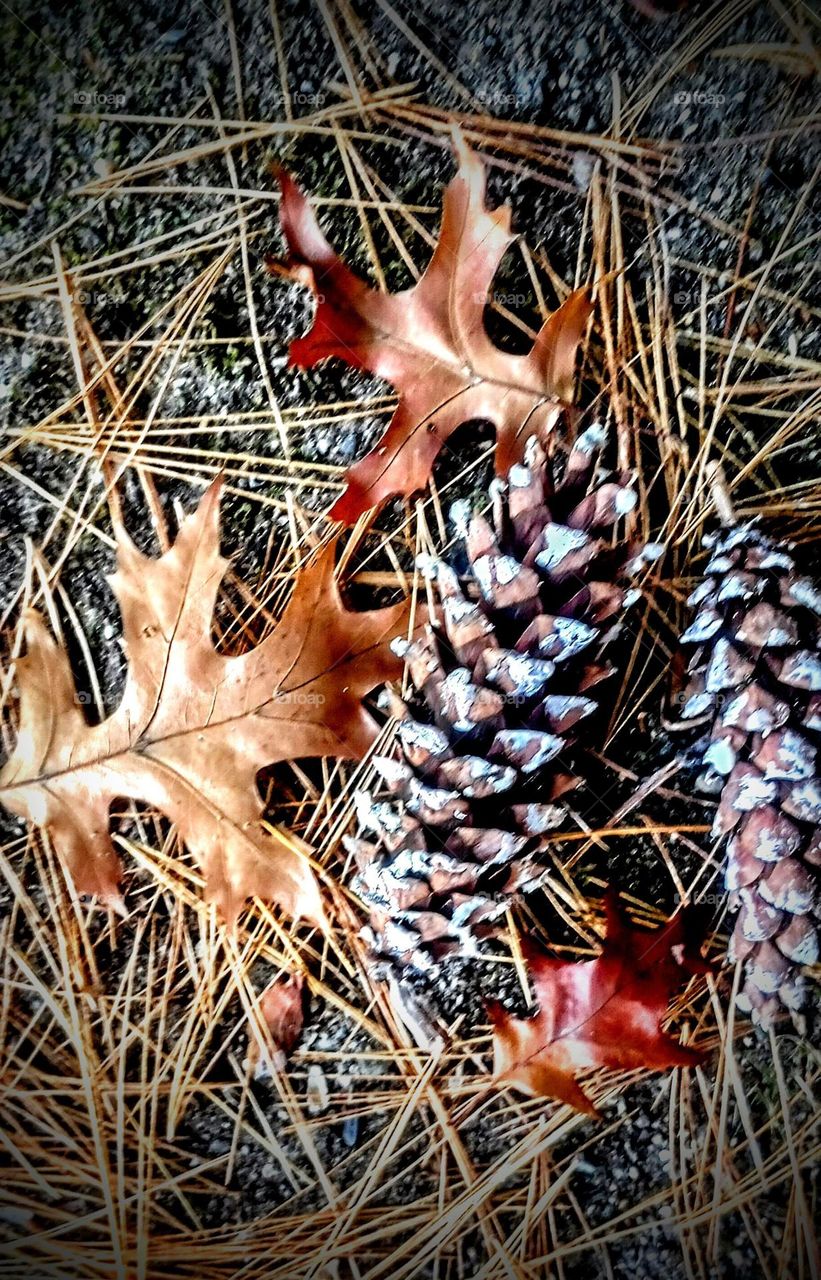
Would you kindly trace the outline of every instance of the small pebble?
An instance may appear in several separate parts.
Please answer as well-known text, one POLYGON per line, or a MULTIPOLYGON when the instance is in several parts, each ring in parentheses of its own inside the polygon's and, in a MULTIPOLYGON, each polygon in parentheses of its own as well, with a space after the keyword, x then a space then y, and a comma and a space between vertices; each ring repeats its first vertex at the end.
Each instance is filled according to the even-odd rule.
POLYGON ((329 1103, 329 1090, 325 1075, 320 1065, 315 1063, 311 1065, 308 1071, 306 1093, 306 1106, 310 1115, 317 1115, 327 1110, 329 1103))
POLYGON ((572 175, 575 186, 580 190, 585 191, 589 188, 595 164, 594 158, 587 152, 580 151, 574 154, 572 162, 572 175))

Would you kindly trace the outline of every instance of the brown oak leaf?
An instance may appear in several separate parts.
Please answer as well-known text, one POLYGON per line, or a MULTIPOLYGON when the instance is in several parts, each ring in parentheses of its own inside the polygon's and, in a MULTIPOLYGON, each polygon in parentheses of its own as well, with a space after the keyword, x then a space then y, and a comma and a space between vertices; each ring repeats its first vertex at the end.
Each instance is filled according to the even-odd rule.
POLYGON ((323 922, 319 889, 301 840, 285 831, 265 833, 256 776, 263 766, 300 757, 362 758, 378 729, 360 700, 372 689, 399 673, 402 663, 390 652, 389 641, 407 630, 408 602, 364 613, 345 609, 334 575, 334 544, 329 544, 298 574, 290 601, 274 631, 251 651, 232 657, 217 652, 211 640, 213 609, 228 562, 219 552, 219 479, 184 520, 172 547, 157 559, 142 554, 116 518, 117 568, 110 580, 121 609, 128 670, 123 697, 115 711, 95 727, 88 724, 77 694, 67 653, 52 637, 39 613, 30 609, 25 619, 26 654, 16 663, 20 698, 19 729, 14 750, 0 773, 0 801, 11 811, 46 828, 77 889, 118 905, 121 868, 109 831, 109 808, 115 799, 128 798, 150 804, 170 818, 204 873, 207 895, 232 923, 247 897, 256 895, 281 907, 291 917, 323 922))
POLYGON ((453 431, 468 420, 489 420, 496 429, 496 469, 500 475, 521 458, 527 438, 550 429, 573 392, 575 363, 592 308, 588 289, 574 291, 543 325, 527 355, 508 354, 494 345, 484 327, 484 310, 498 265, 512 241, 509 206, 489 211, 484 204, 485 172, 481 161, 456 134, 458 170, 445 192, 439 239, 425 273, 413 287, 392 295, 372 288, 346 267, 324 236, 305 196, 286 172, 280 172, 282 226, 290 252, 288 275, 313 289, 318 302, 311 332, 290 344, 290 364, 307 369, 332 355, 387 380, 399 394, 399 403, 384 436, 370 453, 347 472, 347 488, 331 509, 330 516, 350 525, 364 512, 397 495, 408 496, 426 486, 436 456, 453 431))
POLYGON ((575 1078, 579 1071, 596 1068, 656 1070, 699 1063, 702 1054, 677 1042, 662 1030, 671 996, 689 976, 710 968, 700 957, 688 913, 678 913, 664 926, 652 932, 631 928, 622 917, 615 894, 606 898, 607 928, 600 955, 589 963, 554 959, 529 938, 523 938, 523 948, 540 1010, 533 1017, 519 1019, 494 1001, 487 1006, 493 1025, 494 1075, 528 1094, 559 1099, 588 1114, 597 1115, 596 1108, 575 1078))
POLYGON ((260 1010, 277 1050, 277 1065, 281 1066, 297 1044, 302 1033, 304 1020, 304 976, 299 973, 294 973, 271 984, 260 997, 260 1010))

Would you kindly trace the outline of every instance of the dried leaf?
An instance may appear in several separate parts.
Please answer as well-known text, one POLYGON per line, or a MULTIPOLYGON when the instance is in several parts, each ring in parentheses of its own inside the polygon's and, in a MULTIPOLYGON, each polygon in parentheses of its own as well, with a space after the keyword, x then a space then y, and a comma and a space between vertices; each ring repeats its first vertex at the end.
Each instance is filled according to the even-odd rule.
POLYGON ((300 839, 284 831, 266 835, 260 821, 263 811, 255 776, 262 767, 288 759, 317 756, 360 759, 374 740, 376 727, 360 698, 402 669, 388 643, 407 629, 408 603, 368 612, 349 612, 343 605, 334 576, 334 545, 327 545, 298 576, 288 605, 275 631, 251 651, 234 657, 217 653, 210 638, 217 591, 228 564, 219 551, 219 480, 182 524, 173 546, 158 559, 143 555, 117 520, 117 569, 110 582, 121 606, 128 673, 123 698, 114 713, 97 726, 88 725, 75 689, 68 654, 55 642, 37 611, 25 618, 26 655, 16 663, 20 695, 20 723, 15 749, 0 774, 0 800, 9 810, 46 828, 77 889, 119 905, 120 865, 109 832, 109 809, 113 800, 124 797, 151 804, 172 820, 204 873, 208 898, 216 901, 231 923, 248 897, 255 894, 280 906, 288 915, 323 922, 320 894, 300 839))
POLYGON ((280 979, 271 984, 260 997, 260 1010, 273 1039, 283 1058, 291 1053, 302 1033, 304 1017, 303 996, 304 981, 303 974, 290 974, 285 981, 280 979))
POLYGON ((588 1114, 598 1112, 575 1078, 579 1071, 596 1068, 656 1070, 699 1063, 701 1054, 676 1042, 662 1030, 671 996, 687 976, 707 970, 692 939, 688 916, 681 913, 654 932, 632 929, 621 915, 615 895, 607 900, 607 930, 600 955, 589 963, 554 959, 530 939, 523 939, 523 948, 540 1011, 531 1018, 518 1019, 494 1001, 488 1008, 493 1023, 494 1071, 497 1078, 514 1085, 529 1095, 557 1098, 588 1114))
POLYGON ((281 173, 281 220, 291 256, 289 274, 315 292, 318 302, 312 330, 291 344, 290 364, 307 369, 332 355, 387 380, 397 391, 400 401, 387 431, 374 450, 347 472, 347 488, 331 510, 331 516, 348 524, 396 494, 407 496, 425 487, 437 454, 456 427, 472 419, 490 420, 497 432, 496 465, 500 475, 521 458, 527 438, 550 427, 572 395, 576 357, 592 308, 588 289, 576 290, 542 326, 528 355, 509 354, 496 347, 485 332, 483 314, 496 270, 511 241, 509 206, 490 211, 484 205, 485 173, 482 162, 456 134, 458 172, 445 190, 440 237, 425 273, 414 287, 392 295, 371 288, 344 265, 323 235, 308 201, 287 173, 281 173))

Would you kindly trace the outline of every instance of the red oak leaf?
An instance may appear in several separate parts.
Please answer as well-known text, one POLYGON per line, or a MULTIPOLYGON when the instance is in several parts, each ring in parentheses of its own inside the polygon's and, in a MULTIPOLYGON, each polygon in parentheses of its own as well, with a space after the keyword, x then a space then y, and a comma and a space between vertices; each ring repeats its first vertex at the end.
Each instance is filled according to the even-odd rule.
POLYGON ((272 983, 260 997, 260 1010, 282 1060, 294 1049, 302 1033, 304 1018, 304 979, 302 974, 296 973, 272 983))
POLYGON ((287 274, 313 289, 318 301, 311 332, 290 344, 290 364, 307 369, 332 355, 387 380, 399 394, 399 403, 387 431, 374 449, 347 472, 347 488, 330 511, 331 516, 347 524, 395 495, 408 496, 426 486, 436 455, 453 431, 468 420, 489 420, 496 429, 496 468, 501 475, 520 458, 530 435, 549 430, 572 395, 576 357, 592 308, 588 289, 574 291, 541 328, 528 355, 509 354, 494 346, 484 328, 484 310, 498 265, 512 240, 509 207, 486 210, 484 165, 457 134, 458 172, 445 190, 439 239, 424 275, 413 287, 392 295, 372 288, 347 268, 324 237, 308 201, 287 173, 280 173, 282 225, 291 256, 287 274))
POLYGON ((631 928, 621 914, 615 894, 606 898, 607 929, 600 956, 586 963, 555 959, 526 937, 523 946, 540 1011, 530 1018, 516 1018, 495 1001, 487 1007, 494 1026, 494 1075, 531 1095, 558 1098, 586 1114, 597 1115, 596 1108, 575 1078, 579 1071, 596 1068, 656 1070, 699 1063, 702 1054, 675 1041, 662 1030, 670 999, 687 977, 710 968, 699 956, 687 913, 678 913, 664 926, 652 932, 631 928))

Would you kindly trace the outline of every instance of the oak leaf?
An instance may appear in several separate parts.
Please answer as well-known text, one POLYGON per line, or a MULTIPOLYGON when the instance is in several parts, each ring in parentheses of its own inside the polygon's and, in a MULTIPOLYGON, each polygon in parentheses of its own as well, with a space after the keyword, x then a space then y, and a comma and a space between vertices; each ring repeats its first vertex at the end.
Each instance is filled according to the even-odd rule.
POLYGON ((280 216, 290 255, 288 275, 313 289, 318 302, 311 332, 290 344, 290 364, 307 369, 333 356, 388 380, 399 394, 399 403, 384 436, 370 453, 347 472, 347 488, 331 509, 330 516, 350 525, 364 512, 397 495, 407 496, 425 487, 438 452, 456 428, 470 420, 489 420, 496 429, 496 471, 502 475, 521 457, 528 437, 549 430, 572 395, 576 357, 592 308, 588 289, 576 290, 545 322, 527 355, 509 354, 494 345, 484 327, 484 312, 492 280, 511 241, 509 206, 489 211, 484 204, 485 174, 483 163, 456 134, 458 172, 445 190, 439 239, 424 275, 413 287, 392 295, 372 288, 346 267, 327 241, 305 196, 286 172, 280 172, 281 199, 280 216))
POLYGON ((25 619, 26 654, 16 663, 21 707, 15 748, 0 773, 0 800, 9 810, 46 828, 78 891, 119 905, 120 865, 109 830, 109 810, 115 798, 147 802, 171 819, 204 873, 207 893, 231 923, 251 894, 270 901, 294 917, 323 923, 320 893, 301 840, 285 831, 265 833, 256 775, 265 766, 288 759, 317 756, 360 759, 375 739, 377 727, 360 701, 371 689, 400 673, 402 663, 390 652, 389 641, 407 631, 408 602, 364 613, 345 609, 334 576, 334 544, 328 544, 298 575, 290 600, 275 630, 252 650, 232 657, 217 652, 211 639, 214 604, 228 561, 219 554, 219 479, 184 520, 172 547, 157 559, 142 554, 116 518, 117 568, 110 581, 121 609, 128 670, 123 696, 115 712, 94 727, 85 718, 66 651, 54 640, 38 612, 29 610, 25 619))
POLYGON ((519 1019, 494 1001, 487 1006, 493 1024, 494 1074, 499 1080, 510 1083, 529 1095, 556 1098, 594 1116, 598 1111, 575 1078, 579 1071, 597 1068, 658 1070, 701 1062, 702 1054, 677 1042, 662 1030, 670 999, 686 978, 710 968, 699 956, 689 915, 677 913, 666 925, 652 932, 631 928, 621 914, 615 895, 606 898, 607 928, 600 955, 589 963, 554 959, 532 940, 524 937, 522 945, 540 1010, 532 1017, 519 1019))
POLYGON ((281 1067, 300 1039, 304 1022, 304 979, 302 974, 294 973, 271 984, 260 996, 260 1011, 276 1047, 276 1065, 281 1067))

